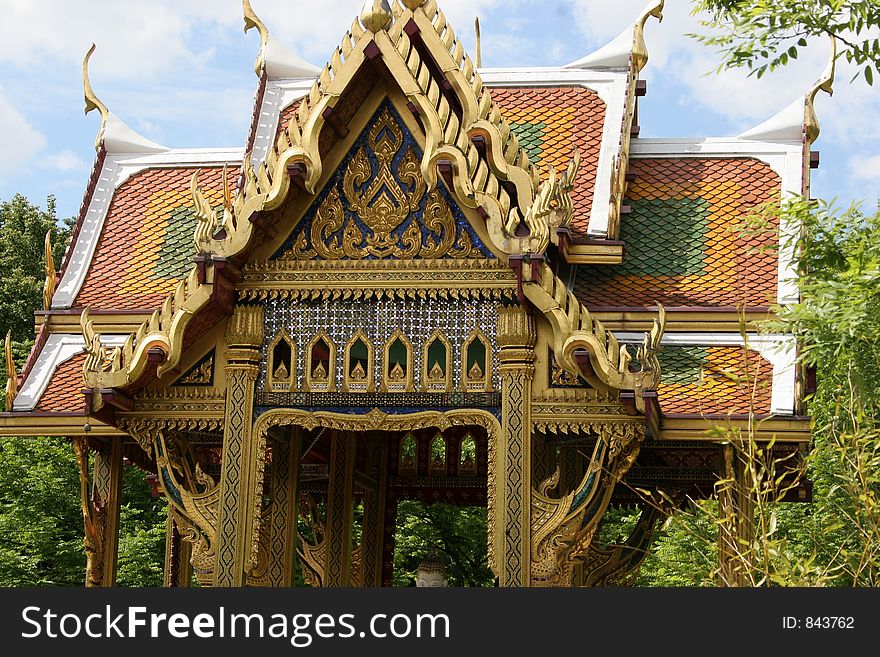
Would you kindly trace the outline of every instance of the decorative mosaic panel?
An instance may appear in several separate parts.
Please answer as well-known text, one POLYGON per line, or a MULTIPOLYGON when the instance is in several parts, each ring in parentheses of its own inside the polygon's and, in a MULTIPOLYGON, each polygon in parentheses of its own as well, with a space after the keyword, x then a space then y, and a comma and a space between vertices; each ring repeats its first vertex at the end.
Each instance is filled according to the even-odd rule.
POLYGON ((325 187, 273 259, 373 260, 387 258, 400 259, 423 258, 485 258, 491 255, 442 184, 430 192, 421 174, 420 164, 423 153, 390 101, 386 101, 377 111, 325 187))
POLYGON ((383 374, 383 345, 399 327, 413 345, 413 369, 415 389, 421 389, 423 348, 435 329, 441 330, 452 345, 451 369, 453 390, 460 390, 462 378, 462 347, 473 329, 481 329, 491 343, 492 387, 497 390, 499 385, 495 338, 496 326, 496 311, 494 303, 466 300, 430 301, 409 300, 296 302, 279 299, 267 301, 265 305, 264 341, 260 376, 257 385, 257 390, 265 390, 268 358, 268 346, 280 330, 285 329, 296 343, 296 380, 298 388, 303 388, 308 344, 322 329, 335 342, 337 349, 335 371, 338 388, 343 378, 345 346, 359 329, 363 329, 374 345, 375 357, 373 365, 375 380, 381 382, 383 374))

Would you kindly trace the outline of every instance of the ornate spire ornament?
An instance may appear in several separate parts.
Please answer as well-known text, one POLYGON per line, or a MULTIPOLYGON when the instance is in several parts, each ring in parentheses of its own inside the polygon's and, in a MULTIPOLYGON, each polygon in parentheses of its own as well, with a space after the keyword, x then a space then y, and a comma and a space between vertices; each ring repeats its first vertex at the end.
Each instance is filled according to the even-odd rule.
POLYGON ((364 27, 371 32, 376 33, 386 28, 390 23, 392 19, 392 15, 391 8, 387 0, 366 0, 362 8, 360 15, 360 20, 364 27))
POLYGON ((18 385, 16 368, 12 353, 11 336, 11 330, 7 332, 5 340, 5 353, 7 369, 6 396, 5 394, 6 404, 6 411, 12 411, 14 400, 17 394, 18 385))
POLYGON ((90 83, 88 67, 89 61, 91 56, 96 49, 96 45, 92 43, 84 58, 82 66, 83 90, 84 94, 85 108, 84 113, 87 114, 92 110, 97 109, 101 116, 101 123, 96 137, 95 146, 96 151, 100 149, 109 116, 109 111, 107 107, 96 95, 90 83))
POLYGON ((242 0, 243 15, 244 23, 244 32, 247 33, 251 28, 256 28, 260 34, 261 44, 259 52, 254 65, 254 69, 257 76, 261 77, 265 69, 265 58, 269 35, 268 29, 254 11, 249 0, 242 0))
POLYGON ((482 379, 484 375, 483 371, 478 362, 474 362, 473 366, 469 370, 467 374, 468 379, 476 381, 482 379))
POLYGON ((48 311, 51 307, 52 301, 57 284, 57 277, 52 250, 52 234, 51 230, 46 233, 44 245, 45 267, 45 277, 43 289, 43 308, 48 311))
POLYGON ((282 361, 275 370, 273 374, 273 378, 277 380, 287 380, 290 378, 290 374, 287 368, 285 363, 282 361))
POLYGON ((434 382, 442 381, 445 377, 445 373, 443 369, 440 365, 439 361, 434 363, 434 364, 429 373, 428 380, 434 382))
POLYGON ((837 40, 832 35, 830 58, 825 70, 808 91, 805 97, 804 120, 804 132, 808 147, 819 137, 820 127, 814 106, 815 98, 820 90, 825 91, 829 96, 833 95, 833 86, 835 75, 835 67, 837 55, 837 40))
POLYGON ((648 60, 648 52, 644 34, 645 26, 649 17, 653 16, 657 18, 660 23, 663 19, 663 11, 666 0, 658 0, 645 8, 636 20, 633 27, 633 35, 632 58, 633 66, 638 73, 644 68, 648 60))
POLYGON ((479 17, 477 16, 475 19, 475 58, 476 68, 482 68, 481 43, 481 34, 479 17))

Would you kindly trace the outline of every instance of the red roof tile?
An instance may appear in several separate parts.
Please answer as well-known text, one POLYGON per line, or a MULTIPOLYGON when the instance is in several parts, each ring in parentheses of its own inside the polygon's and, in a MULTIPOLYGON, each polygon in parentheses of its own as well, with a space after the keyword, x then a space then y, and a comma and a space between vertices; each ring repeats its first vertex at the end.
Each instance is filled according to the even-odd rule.
POLYGON ((80 353, 61 363, 54 373, 46 389, 35 408, 34 411, 61 413, 70 413, 85 412, 85 400, 82 392, 83 386, 83 366, 86 357, 86 353, 80 353))
MULTIPOLYGON (((149 169, 134 175, 116 190, 86 278, 73 306, 103 309, 150 309, 158 306, 192 267, 194 251, 193 238, 195 219, 190 184, 195 167, 149 169)), ((200 184, 210 202, 215 205, 222 204, 222 167, 201 167, 200 184)), ((231 186, 235 184, 238 175, 238 167, 227 170, 231 186)))
POLYGON ((773 366, 755 351, 735 346, 708 347, 664 346, 658 354, 661 366, 662 377, 658 392, 661 409, 665 414, 769 414, 771 409, 772 381, 773 366))
POLYGON ((572 194, 575 210, 570 229, 576 234, 587 234, 605 118, 606 105, 594 90, 581 87, 536 87, 494 88, 490 89, 492 99, 499 107, 531 159, 542 169, 542 176, 548 166, 554 166, 560 174, 570 161, 575 149, 580 149, 581 161, 575 188, 572 194))
POLYGON ((621 219, 621 236, 627 249, 621 266, 579 266, 574 290, 582 302, 592 307, 650 306, 658 302, 667 306, 763 306, 776 301, 778 268, 775 218, 759 233, 747 234, 741 230, 742 221, 757 204, 772 200, 780 191, 780 177, 766 164, 750 158, 653 158, 631 160, 630 171, 638 177, 629 187, 626 202, 633 210, 621 219))

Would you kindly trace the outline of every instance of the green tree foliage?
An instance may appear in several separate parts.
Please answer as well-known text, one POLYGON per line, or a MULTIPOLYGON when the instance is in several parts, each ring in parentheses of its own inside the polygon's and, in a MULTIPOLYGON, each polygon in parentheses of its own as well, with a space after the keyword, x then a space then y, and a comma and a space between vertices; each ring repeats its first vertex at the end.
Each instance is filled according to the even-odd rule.
MULTIPOLYGON (((814 419, 812 451, 807 460, 807 475, 813 486, 813 503, 779 502, 783 485, 772 477, 770 463, 755 466, 752 477, 757 482, 751 491, 758 500, 754 542, 738 546, 736 558, 750 566, 749 578, 756 585, 835 586, 877 586, 880 581, 880 209, 869 216, 854 208, 841 212, 827 205, 798 200, 787 203, 781 212, 804 227, 795 250, 801 291, 801 302, 778 309, 779 319, 764 326, 770 332, 793 332, 802 344, 801 364, 816 370, 817 389, 808 399, 808 410, 814 419)), ((717 548, 718 529, 725 521, 715 503, 697 502, 676 516, 660 534, 640 574, 640 585, 686 585, 711 581, 715 574, 712 556, 717 548)), ((750 444, 747 436, 741 436, 746 450, 750 444)))
POLYGON ((42 292, 45 275, 44 240, 46 233, 52 229, 55 266, 59 266, 69 238, 71 221, 67 220, 63 226, 59 225, 56 215, 54 197, 48 197, 45 211, 31 203, 22 195, 16 195, 9 201, 0 202, 0 295, 0 327, 5 335, 6 330, 12 330, 13 340, 19 343, 27 342, 33 338, 33 312, 42 306, 42 292))
POLYGON ((0 567, 0 586, 23 586, 46 585, 79 586, 83 583, 85 564, 83 545, 83 524, 79 499, 79 477, 72 451, 66 440, 57 439, 0 438, 0 567))
POLYGON ((153 497, 151 489, 145 478, 145 473, 135 466, 125 466, 123 477, 123 504, 120 510, 120 527, 117 582, 119 586, 137 587, 150 586, 161 586, 163 582, 167 505, 166 499, 161 496, 153 497))
MULTIPOLYGON (((56 585, 81 587, 84 577, 83 522, 80 505, 78 468, 69 442, 60 438, 2 438, 0 442, 0 586, 56 585)), ((45 274, 44 241, 46 232, 52 230, 55 267, 59 266, 70 235, 71 218, 59 225, 56 217, 54 197, 49 196, 45 211, 17 194, 10 201, 0 202, 0 330, 12 330, 14 359, 19 372, 32 346, 34 311, 42 306, 42 291, 45 274)), ((133 466, 125 466, 120 528, 118 583, 123 586, 152 586, 161 585, 165 527, 163 498, 153 498, 143 472, 133 466)), ((4 366, 0 371, 0 385, 6 386, 6 370, 4 366)))
POLYGON ((397 530, 394 557, 394 585, 399 586, 415 586, 417 565, 432 551, 445 563, 449 587, 493 586, 494 576, 487 566, 487 513, 485 507, 458 507, 440 503, 428 505, 412 499, 399 502, 397 516, 397 530))
POLYGON ((719 49, 724 59, 720 68, 745 67, 759 77, 795 59, 811 37, 824 36, 833 37, 846 60, 860 66, 867 84, 871 85, 880 64, 880 4, 875 0, 695 0, 694 13, 706 16, 700 23, 712 30, 712 35, 695 35, 701 42, 719 49))
POLYGON ((812 520, 801 527, 801 541, 815 546, 818 561, 835 577, 837 583, 871 587, 880 584, 880 208, 868 216, 853 208, 841 213, 823 203, 814 209, 806 202, 793 203, 787 211, 802 221, 804 228, 799 250, 802 302, 781 310, 782 327, 796 333, 804 345, 802 359, 806 366, 816 368, 818 380, 817 390, 808 403, 814 422, 815 448, 810 469, 818 501, 812 520))

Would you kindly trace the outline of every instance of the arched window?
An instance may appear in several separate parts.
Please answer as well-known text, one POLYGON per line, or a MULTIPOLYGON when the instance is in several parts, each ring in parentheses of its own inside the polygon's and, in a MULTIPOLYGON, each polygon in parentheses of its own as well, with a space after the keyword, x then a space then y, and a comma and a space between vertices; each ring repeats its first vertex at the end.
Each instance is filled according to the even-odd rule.
POLYGON ((397 392, 412 391, 413 387, 412 356, 412 348, 411 343, 399 329, 394 332, 385 344, 383 374, 383 390, 389 392, 397 392))
POLYGON ((308 390, 314 392, 325 392, 335 390, 336 375, 335 364, 336 346, 325 332, 322 331, 309 343, 305 377, 308 390))
POLYGON ((458 471, 460 475, 475 475, 477 470, 477 452, 476 441, 469 432, 461 439, 458 466, 458 471))
POLYGON ((269 359, 266 382, 267 391, 286 392, 296 387, 295 346, 286 331, 282 330, 278 333, 273 341, 269 346, 268 353, 269 359))
POLYGON ((479 329, 474 329, 463 346, 462 353, 462 388, 467 392, 480 392, 489 390, 491 386, 491 361, 490 342, 479 329))
POLYGON ((418 447, 417 440, 411 431, 401 439, 399 455, 399 466, 398 470, 400 475, 415 475, 417 471, 418 447))
POLYGON ((430 446, 429 474, 436 475, 447 475, 447 445, 445 437, 441 434, 437 434, 431 441, 430 446))
POLYGON ((362 330, 358 330, 349 342, 346 348, 346 354, 343 390, 354 392, 363 392, 374 391, 373 369, 374 351, 372 344, 366 335, 362 330))
POLYGON ((429 392, 442 392, 451 390, 451 377, 450 364, 452 348, 450 343, 440 331, 434 331, 425 346, 422 365, 422 389, 429 392))

